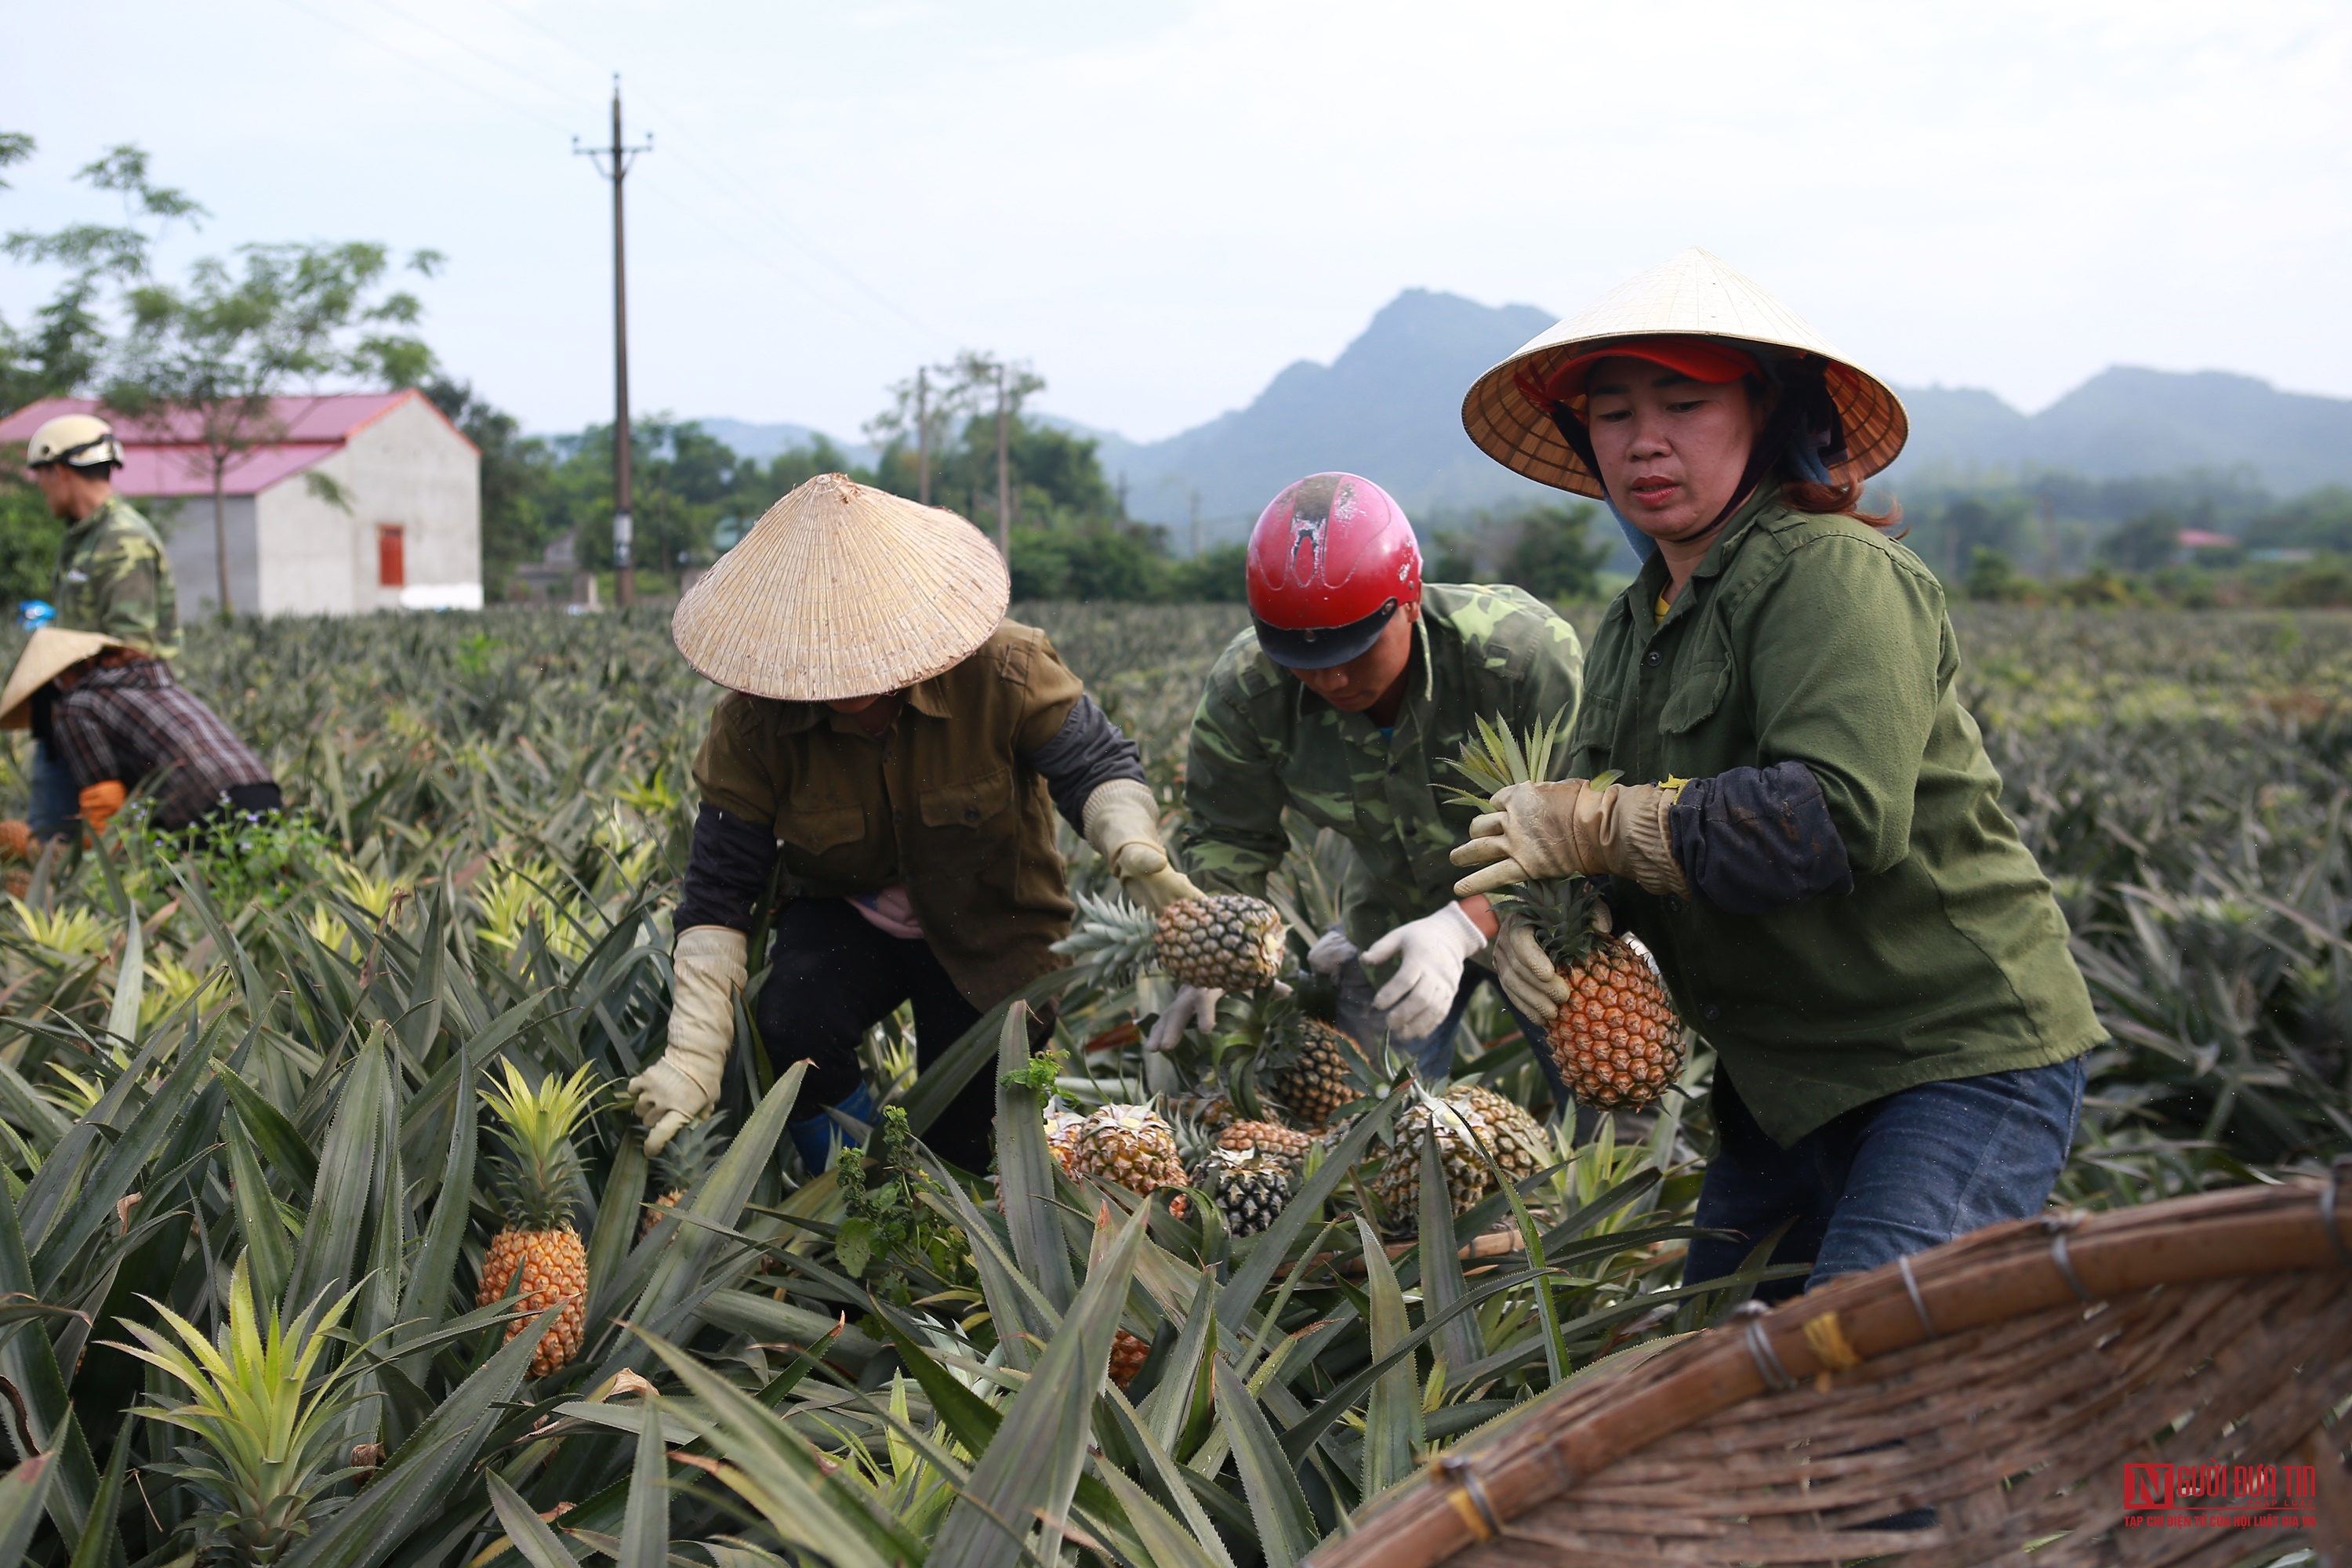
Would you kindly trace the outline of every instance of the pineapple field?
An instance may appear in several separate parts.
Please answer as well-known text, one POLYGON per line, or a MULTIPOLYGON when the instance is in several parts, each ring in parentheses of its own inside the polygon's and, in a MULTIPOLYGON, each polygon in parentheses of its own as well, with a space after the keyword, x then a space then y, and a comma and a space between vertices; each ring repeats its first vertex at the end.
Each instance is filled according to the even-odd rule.
MULTIPOLYGON (((1708 1139, 1704 1038, 1663 1038, 1662 998, 1637 1008, 1665 1093, 1549 1120, 1544 1076, 1485 995, 1450 1084, 1417 1085, 1336 1030, 1304 951, 1334 906, 1339 847, 1300 836, 1272 904, 1152 923, 1125 908, 1100 862, 1065 833, 1085 911, 1069 967, 1032 985, 920 1077, 902 1019, 869 1035, 866 1069, 885 1109, 864 1155, 808 1179, 783 1134, 801 1080, 755 1052, 745 1015, 721 1110, 648 1162, 619 1089, 664 1043, 672 904, 696 807, 688 769, 713 692, 676 658, 658 611, 576 617, 520 612, 192 627, 181 675, 269 761, 295 809, 192 851, 141 834, 135 806, 97 848, 8 870, 0 932, 0 1563, 621 1566, 1289 1567, 1439 1452, 1508 1420, 1534 1396, 1717 1321, 1769 1270, 1686 1291, 1678 1281, 1708 1139), (998 1101, 994 1172, 967 1180, 929 1158, 921 1135, 961 1085, 986 1074, 998 1101), (1136 1026, 1189 973, 1229 988, 1213 1029, 1148 1057, 1136 1026)), ((2352 616, 1963 608, 1964 681, 2025 837, 2054 881, 2106 1028, 2062 1202, 2116 1206, 2319 1166, 2352 1145, 2352 616)), ((1131 734, 1171 812, 1192 701, 1240 606, 1025 606, 1131 734)), ((0 750, 8 809, 24 801, 22 739, 0 750)))

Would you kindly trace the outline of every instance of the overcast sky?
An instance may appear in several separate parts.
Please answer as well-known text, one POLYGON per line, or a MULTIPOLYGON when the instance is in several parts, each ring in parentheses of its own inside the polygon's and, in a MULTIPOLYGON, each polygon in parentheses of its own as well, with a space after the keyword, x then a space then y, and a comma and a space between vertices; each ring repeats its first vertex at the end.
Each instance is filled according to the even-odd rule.
MULTIPOLYGON (((2352 12, 2341 0, 2015 0, 1800 6, 1696 0, 1126 3, 654 5, 583 0, 132 0, 74 20, 64 47, 0 50, 0 123, 40 141, 0 199, 0 227, 41 227, 110 211, 69 176, 110 143, 135 141, 215 216, 165 247, 171 265, 251 240, 370 238, 446 252, 447 271, 425 288, 427 335, 447 365, 540 430, 610 417, 609 202, 571 139, 606 132, 611 70, 622 71, 631 132, 656 142, 629 181, 634 384, 639 410, 810 423, 851 436, 893 379, 968 345, 1030 359, 1051 384, 1043 406, 1146 439, 1243 405, 1286 363, 1331 357, 1402 288, 1422 286, 1568 313, 1688 244, 1704 245, 1780 294, 1834 342, 1894 381, 1986 386, 2032 410, 2112 363, 2244 371, 2290 388, 2352 396, 2352 12)), ((0 310, 17 322, 55 279, 0 265, 0 310)))

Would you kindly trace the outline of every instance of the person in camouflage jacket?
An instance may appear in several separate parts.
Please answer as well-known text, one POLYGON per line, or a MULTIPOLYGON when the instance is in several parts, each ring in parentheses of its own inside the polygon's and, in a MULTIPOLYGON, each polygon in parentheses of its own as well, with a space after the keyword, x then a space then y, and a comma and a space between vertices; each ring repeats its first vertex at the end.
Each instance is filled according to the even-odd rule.
MULTIPOLYGON (((1370 1045, 1384 1036, 1431 1077, 1450 1071, 1454 1034, 1475 984, 1491 976, 1480 959, 1495 927, 1483 899, 1456 900, 1449 853, 1475 814, 1447 793, 1463 781, 1453 767, 1480 717, 1529 726, 1575 718, 1582 658, 1573 627, 1517 587, 1421 584, 1419 551, 1402 510, 1376 486, 1352 476, 1324 474, 1288 488, 1267 510, 1253 536, 1248 572, 1254 626, 1237 636, 1214 664, 1190 731, 1180 857, 1202 887, 1258 896, 1288 848, 1285 810, 1343 837, 1351 849, 1339 926, 1316 944, 1309 963, 1340 981, 1340 1027, 1370 1045), (1363 965, 1397 965, 1376 993, 1363 965)), ((1161 1045, 1213 1015, 1213 995, 1181 994, 1154 1032, 1161 1045)))
MULTIPOLYGON (((111 474, 122 462, 122 450, 110 427, 91 415, 67 415, 43 424, 28 445, 27 462, 53 513, 67 523, 50 595, 58 629, 104 634, 155 659, 171 661, 180 649, 173 573, 161 538, 144 517, 112 491, 111 474)), ((50 698, 45 693, 33 706, 34 747, 28 833, 36 841, 63 835, 79 810, 71 773, 47 730, 50 698)))

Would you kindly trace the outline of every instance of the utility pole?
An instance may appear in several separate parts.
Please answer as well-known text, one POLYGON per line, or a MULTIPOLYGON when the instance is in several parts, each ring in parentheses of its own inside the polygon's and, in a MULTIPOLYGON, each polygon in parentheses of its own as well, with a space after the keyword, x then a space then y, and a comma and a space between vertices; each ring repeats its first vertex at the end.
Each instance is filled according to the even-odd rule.
POLYGON ((927 507, 931 502, 929 449, 929 428, 928 408, 928 367, 918 367, 917 412, 919 466, 919 501, 927 507))
POLYGON ((997 389, 996 426, 996 455, 1000 544, 1002 553, 1009 564, 1012 513, 1009 478, 1006 374, 1004 365, 1000 362, 995 368, 997 389))
POLYGON ((614 430, 614 510, 613 537, 616 577, 615 602, 623 609, 635 604, 635 584, 633 552, 632 440, 628 391, 624 189, 625 179, 638 154, 653 150, 651 133, 644 144, 633 148, 624 143, 622 103, 618 75, 614 73, 611 116, 611 143, 605 148, 582 147, 574 137, 574 155, 586 155, 613 187, 613 210, 615 417, 614 430))

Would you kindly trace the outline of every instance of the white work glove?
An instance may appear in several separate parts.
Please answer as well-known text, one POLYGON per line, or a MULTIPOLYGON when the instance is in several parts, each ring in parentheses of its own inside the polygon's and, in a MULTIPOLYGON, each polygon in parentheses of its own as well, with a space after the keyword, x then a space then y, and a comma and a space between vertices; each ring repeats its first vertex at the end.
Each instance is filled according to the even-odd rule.
POLYGON ((1384 1013, 1392 1037, 1401 1040, 1420 1039, 1441 1026, 1459 988, 1465 962, 1486 947, 1488 939, 1457 903, 1448 903, 1436 912, 1391 930, 1361 954, 1367 963, 1382 963, 1394 957, 1401 961, 1398 971, 1373 997, 1373 1006, 1384 1013))
POLYGON ((1156 915, 1173 903, 1202 896, 1199 889, 1171 866, 1159 836, 1157 802, 1148 785, 1132 779, 1115 779, 1097 785, 1087 797, 1082 815, 1082 834, 1110 866, 1129 898, 1156 915))
POLYGON ((1311 971, 1328 976, 1335 976, 1349 962, 1360 957, 1360 951, 1345 935, 1342 928, 1335 926, 1321 935, 1310 948, 1306 962, 1311 971))
POLYGON ((708 1113, 716 1105, 733 1037, 733 998, 747 981, 747 938, 744 932, 721 926, 697 926, 678 934, 673 953, 674 994, 667 1047, 660 1059, 628 1082, 637 1117, 646 1125, 646 1149, 648 1155, 659 1154, 675 1132, 708 1113))
POLYGON ((1542 948, 1530 924, 1521 917, 1506 913, 1493 946, 1497 978, 1508 1000, 1527 1019, 1548 1028, 1571 996, 1571 988, 1542 948))
POLYGON ((1224 991, 1185 984, 1179 987, 1174 997, 1154 1023, 1144 1041, 1148 1052, 1164 1052, 1177 1045, 1188 1026, 1196 1026, 1205 1033, 1213 1032, 1217 1007, 1224 991))

